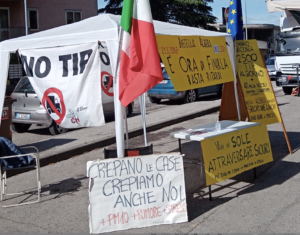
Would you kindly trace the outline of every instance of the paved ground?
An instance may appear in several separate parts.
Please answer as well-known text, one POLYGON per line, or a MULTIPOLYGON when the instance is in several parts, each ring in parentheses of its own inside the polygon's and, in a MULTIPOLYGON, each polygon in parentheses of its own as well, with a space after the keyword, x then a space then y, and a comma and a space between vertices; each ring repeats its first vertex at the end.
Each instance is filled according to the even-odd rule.
MULTIPOLYGON (((41 152, 40 154, 42 161, 49 163, 49 158, 57 160, 63 159, 67 156, 73 156, 97 148, 105 146, 109 144, 115 143, 115 124, 113 120, 109 119, 105 126, 99 127, 84 128, 75 130, 71 130, 66 133, 55 136, 51 136, 47 128, 34 127, 26 133, 19 134, 14 132, 13 137, 13 142, 20 146, 27 146, 32 145, 37 147, 41 152)), ((204 113, 210 110, 210 112, 219 110, 220 103, 220 99, 215 97, 206 97, 197 102, 183 105, 176 102, 167 101, 155 106, 155 109, 148 108, 146 120, 147 124, 147 129, 161 128, 175 121, 179 122, 185 119, 187 115, 194 116, 204 113)), ((129 131, 139 135, 143 133, 142 119, 138 112, 139 104, 137 104, 137 108, 133 116, 128 119, 128 127, 129 131)))
MULTIPOLYGON (((300 231, 299 216, 300 202, 298 198, 299 192, 300 152, 296 151, 300 144, 299 134, 300 130, 300 125, 298 121, 298 112, 291 112, 299 109, 298 97, 286 96, 280 91, 277 97, 292 147, 296 152, 289 156, 287 147, 282 130, 281 124, 275 124, 268 126, 269 134, 273 152, 274 162, 258 168, 258 179, 253 181, 253 171, 248 171, 236 177, 213 186, 213 201, 208 201, 207 188, 203 186, 203 169, 198 165, 185 164, 185 175, 189 222, 172 225, 163 225, 146 228, 129 230, 121 233, 256 233, 296 233, 300 231)), ((98 149, 55 164, 46 166, 41 169, 42 179, 42 198, 41 203, 14 208, 1 209, 0 223, 1 233, 88 233, 88 180, 85 176, 86 172, 86 162, 90 160, 103 159, 103 149, 98 149)), ((149 144, 154 144, 154 151, 158 153, 178 151, 177 141, 169 136, 170 132, 202 124, 216 121, 218 117, 218 112, 166 127, 147 134, 149 144)), ((34 172, 28 172, 8 179, 13 186, 11 190, 19 188, 20 182, 26 182, 20 187, 29 188, 34 188, 34 172)), ((187 141, 183 145, 183 151, 189 158, 200 159, 200 143, 187 141)), ((141 146, 143 142, 143 136, 130 139, 131 146, 141 146)), ((20 196, 12 200, 21 200, 20 196)), ((4 203, 13 201, 9 200, 4 203)))
MULTIPOLYGON (((41 153, 42 164, 47 164, 50 162, 54 162, 89 151, 98 147, 102 147, 115 142, 115 132, 114 121, 112 117, 108 117, 106 120, 106 125, 101 127, 86 128, 71 130, 66 133, 52 137, 47 127, 33 125, 27 133, 13 133, 13 142, 20 146, 28 146, 32 145, 38 148, 41 153)), ((190 104, 182 104, 182 102, 174 101, 164 100, 159 104, 152 104, 147 97, 146 100, 146 107, 147 115, 146 119, 147 125, 147 129, 157 129, 183 120, 188 116, 192 117, 200 116, 208 110, 208 113, 219 109, 220 103, 220 99, 213 96, 201 97, 197 102, 190 104)), ((133 114, 128 119, 128 124, 129 130, 135 136, 142 133, 142 119, 140 115, 139 99, 136 99, 133 114)), ((276 86, 274 81, 272 81, 275 92, 279 91, 282 89, 276 86)))

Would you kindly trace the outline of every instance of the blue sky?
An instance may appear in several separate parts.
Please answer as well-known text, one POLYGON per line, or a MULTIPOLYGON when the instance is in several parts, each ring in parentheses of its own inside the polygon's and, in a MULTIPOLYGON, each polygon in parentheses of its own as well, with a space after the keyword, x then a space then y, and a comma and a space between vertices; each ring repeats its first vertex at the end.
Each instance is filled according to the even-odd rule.
MULTIPOLYGON (((246 1, 247 9, 247 23, 250 24, 272 24, 279 25, 280 20, 279 20, 281 15, 283 15, 283 12, 272 13, 268 13, 266 4, 265 0, 240 0, 242 1, 243 12, 244 24, 245 24, 246 15, 245 6, 245 1, 246 1)), ((212 12, 214 16, 218 17, 218 18, 217 22, 221 22, 222 12, 222 7, 228 7, 230 2, 230 0, 214 0, 214 3, 210 4, 212 6, 213 12, 212 12)), ((98 0, 98 4, 99 8, 100 8, 106 5, 103 0, 98 0)))

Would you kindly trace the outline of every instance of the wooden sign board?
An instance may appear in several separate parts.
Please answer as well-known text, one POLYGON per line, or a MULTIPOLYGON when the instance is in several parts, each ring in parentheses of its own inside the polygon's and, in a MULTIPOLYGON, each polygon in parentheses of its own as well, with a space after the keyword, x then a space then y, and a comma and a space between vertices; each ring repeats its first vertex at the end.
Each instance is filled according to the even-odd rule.
POLYGON ((237 80, 237 89, 239 101, 241 120, 239 120, 238 115, 237 108, 236 99, 235 95, 234 82, 230 82, 226 83, 223 84, 223 89, 221 103, 219 115, 219 119, 220 121, 225 120, 242 121, 246 121, 247 117, 249 121, 247 108, 246 107, 242 89, 238 78, 237 80))
POLYGON ((207 186, 208 186, 233 177, 243 172, 267 163, 273 161, 272 151, 266 126, 267 125, 261 124, 256 126, 221 135, 211 138, 203 140, 201 143, 205 168, 207 186))
POLYGON ((225 37, 215 37, 193 36, 178 36, 156 35, 156 37, 159 53, 176 91, 184 91, 229 82, 234 80, 234 75, 226 44, 225 37))

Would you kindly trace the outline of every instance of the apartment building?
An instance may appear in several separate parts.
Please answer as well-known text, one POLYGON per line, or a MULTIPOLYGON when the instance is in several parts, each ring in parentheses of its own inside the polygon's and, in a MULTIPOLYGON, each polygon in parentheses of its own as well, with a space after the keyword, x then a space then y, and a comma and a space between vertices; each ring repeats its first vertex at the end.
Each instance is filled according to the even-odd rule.
POLYGON ((28 34, 29 34, 45 30, 79 21, 97 15, 98 11, 97 0, 0 0, 0 41, 26 35, 26 22, 25 11, 27 15, 28 34))
MULTIPOLYGON (((0 42, 4 40, 11 39, 22 36, 65 25, 80 21, 98 14, 98 9, 97 0, 0 0, 0 42), (26 33, 26 25, 28 26, 26 33), (24 16, 26 12, 27 17, 24 16)), ((6 95, 10 95, 20 78, 25 75, 25 73, 19 60, 15 54, 11 54, 11 58, 9 68, 7 84, 6 95)))

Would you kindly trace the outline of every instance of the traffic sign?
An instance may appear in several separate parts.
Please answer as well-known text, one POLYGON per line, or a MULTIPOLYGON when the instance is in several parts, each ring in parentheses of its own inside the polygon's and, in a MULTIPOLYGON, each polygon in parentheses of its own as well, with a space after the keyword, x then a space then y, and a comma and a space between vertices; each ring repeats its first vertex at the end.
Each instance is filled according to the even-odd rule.
POLYGON ((224 12, 226 22, 228 22, 229 12, 229 7, 225 9, 225 14, 224 12))
POLYGON ((113 96, 113 92, 108 91, 113 87, 113 76, 107 72, 103 71, 102 73, 101 71, 101 87, 105 94, 112 97, 113 96))
POLYGON ((63 99, 63 95, 61 91, 59 89, 55 88, 50 88, 45 91, 45 92, 42 99, 42 103, 44 107, 55 122, 59 125, 60 125, 64 118, 66 113, 66 110, 65 105, 63 99))
POLYGON ((8 107, 4 107, 3 110, 1 120, 8 120, 9 118, 9 111, 8 107))

